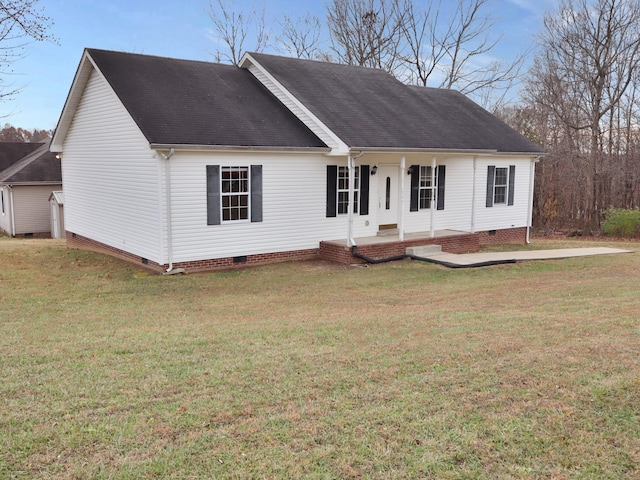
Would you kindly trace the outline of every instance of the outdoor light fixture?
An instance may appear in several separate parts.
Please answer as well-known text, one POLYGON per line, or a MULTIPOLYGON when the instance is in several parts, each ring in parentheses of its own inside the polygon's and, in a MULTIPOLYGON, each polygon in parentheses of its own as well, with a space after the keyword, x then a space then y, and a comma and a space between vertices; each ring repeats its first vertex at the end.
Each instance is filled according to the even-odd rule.
POLYGON ((372 176, 376 174, 377 172, 377 167, 378 166, 374 165, 371 170, 371 174, 372 176))

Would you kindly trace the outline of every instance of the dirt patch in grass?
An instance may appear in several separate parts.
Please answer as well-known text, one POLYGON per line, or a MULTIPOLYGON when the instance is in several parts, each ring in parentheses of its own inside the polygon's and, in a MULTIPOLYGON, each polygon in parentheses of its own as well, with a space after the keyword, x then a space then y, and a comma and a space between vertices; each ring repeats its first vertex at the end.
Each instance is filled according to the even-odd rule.
POLYGON ((103 256, 64 248, 62 242, 0 239, 0 365, 0 478, 576 478, 636 478, 640 475, 639 366, 640 256, 633 254, 522 263, 467 270, 450 270, 431 264, 405 261, 364 268, 347 268, 320 262, 290 263, 236 271, 169 277, 142 275, 137 267, 103 256))

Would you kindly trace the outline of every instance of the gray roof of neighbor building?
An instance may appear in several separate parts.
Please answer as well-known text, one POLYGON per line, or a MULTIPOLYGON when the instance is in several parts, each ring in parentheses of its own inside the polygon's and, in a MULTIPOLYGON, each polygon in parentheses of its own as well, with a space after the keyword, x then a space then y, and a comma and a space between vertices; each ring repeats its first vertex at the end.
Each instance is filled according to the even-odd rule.
POLYGON ((258 147, 327 148, 325 144, 314 134, 277 99, 249 72, 234 66, 198 61, 193 61, 93 49, 86 50, 120 99, 150 144, 258 147))
POLYGON ((35 143, 31 144, 35 149, 25 155, 9 167, 0 172, 0 183, 9 184, 53 183, 62 183, 61 166, 60 159, 56 158, 56 154, 49 151, 49 147, 50 141, 42 143, 35 143))
POLYGON ((0 173, 13 165, 21 159, 41 146, 41 143, 9 142, 0 142, 0 173))
POLYGON ((543 153, 542 149, 481 107, 457 91, 405 85, 383 70, 282 57, 265 54, 249 54, 351 148, 482 150, 518 153, 543 153))

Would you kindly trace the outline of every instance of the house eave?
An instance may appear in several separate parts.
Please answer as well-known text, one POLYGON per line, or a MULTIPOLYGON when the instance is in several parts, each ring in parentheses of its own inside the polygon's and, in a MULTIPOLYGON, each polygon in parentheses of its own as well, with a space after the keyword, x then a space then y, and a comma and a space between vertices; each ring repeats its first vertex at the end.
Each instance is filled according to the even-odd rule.
POLYGON ((422 148, 400 147, 354 147, 349 148, 349 152, 380 153, 415 153, 438 154, 459 154, 485 156, 545 156, 547 153, 539 152, 506 152, 490 149, 459 149, 437 148, 422 148))
POLYGON ((24 182, 4 181, 0 181, 0 185, 11 187, 18 186, 40 186, 57 185, 61 185, 63 181, 32 181, 24 182))
POLYGON ((150 148, 154 150, 168 150, 173 149, 177 151, 200 151, 241 152, 258 152, 281 153, 328 153, 331 149, 328 147, 297 147, 275 146, 249 146, 227 145, 205 145, 183 144, 173 144, 151 143, 150 148))

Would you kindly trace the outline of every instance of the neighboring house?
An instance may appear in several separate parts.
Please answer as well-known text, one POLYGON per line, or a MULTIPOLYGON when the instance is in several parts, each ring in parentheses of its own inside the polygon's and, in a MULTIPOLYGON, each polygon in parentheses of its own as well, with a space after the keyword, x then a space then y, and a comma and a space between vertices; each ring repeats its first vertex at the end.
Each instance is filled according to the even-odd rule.
POLYGON ((49 149, 49 141, 42 143, 0 143, 0 229, 4 231, 11 236, 50 236, 50 216, 49 197, 52 191, 62 189, 62 181, 60 161, 49 149))
POLYGON ((381 257, 402 253, 407 245, 440 244, 448 251, 474 251, 484 242, 527 241, 532 209, 534 165, 543 150, 456 91, 406 86, 381 70, 250 53, 244 55, 240 67, 100 50, 86 49, 82 57, 50 148, 62 156, 65 202, 65 227, 69 245, 107 252, 158 269, 191 271, 321 256, 345 262, 357 261, 352 252, 381 257))

